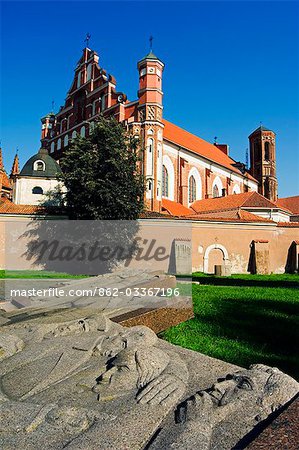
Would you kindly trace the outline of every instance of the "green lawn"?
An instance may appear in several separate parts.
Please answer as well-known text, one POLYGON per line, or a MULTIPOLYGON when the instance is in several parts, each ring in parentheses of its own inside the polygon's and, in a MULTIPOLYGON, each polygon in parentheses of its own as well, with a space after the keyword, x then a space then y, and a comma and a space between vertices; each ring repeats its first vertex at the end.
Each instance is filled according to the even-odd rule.
POLYGON ((50 271, 24 270, 0 270, 0 278, 13 279, 37 279, 45 278, 47 279, 52 278, 54 279, 59 278, 66 279, 71 278, 78 279, 83 278, 88 275, 76 275, 65 273, 60 273, 50 271))
MULTIPOLYGON (((193 298, 195 318, 161 333, 161 337, 172 343, 230 362, 247 367, 252 363, 262 363, 279 367, 299 380, 299 361, 298 354, 299 332, 299 275, 242 276, 238 275, 228 278, 221 278, 228 286, 193 284, 193 298), (237 285, 231 287, 230 283, 237 281, 237 285), (248 286, 248 281, 253 281, 252 285, 248 286)), ((202 282, 208 277, 195 274, 193 279, 202 282)), ((216 277, 209 277, 210 283, 215 282, 216 277)))

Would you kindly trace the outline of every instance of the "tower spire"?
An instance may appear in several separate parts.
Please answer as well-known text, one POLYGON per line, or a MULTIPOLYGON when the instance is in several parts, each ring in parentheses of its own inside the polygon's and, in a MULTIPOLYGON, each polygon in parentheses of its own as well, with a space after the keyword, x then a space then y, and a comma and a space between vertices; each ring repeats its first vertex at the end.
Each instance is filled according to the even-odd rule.
POLYGON ((3 159, 2 152, 1 143, 0 145, 0 170, 4 170, 3 159))
POLYGON ((17 149, 16 155, 15 155, 11 171, 10 178, 12 178, 17 175, 18 175, 20 171, 19 168, 19 164, 18 151, 17 149))

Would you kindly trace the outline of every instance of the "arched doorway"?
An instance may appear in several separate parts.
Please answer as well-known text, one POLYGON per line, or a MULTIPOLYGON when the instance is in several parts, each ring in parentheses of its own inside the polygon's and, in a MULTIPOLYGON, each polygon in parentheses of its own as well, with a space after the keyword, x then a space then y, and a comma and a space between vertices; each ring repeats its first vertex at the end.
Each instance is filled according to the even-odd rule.
POLYGON ((215 243, 211 245, 205 250, 204 257, 204 262, 203 267, 204 273, 214 273, 214 265, 221 265, 224 269, 222 273, 229 272, 230 263, 228 253, 226 249, 223 245, 215 243))

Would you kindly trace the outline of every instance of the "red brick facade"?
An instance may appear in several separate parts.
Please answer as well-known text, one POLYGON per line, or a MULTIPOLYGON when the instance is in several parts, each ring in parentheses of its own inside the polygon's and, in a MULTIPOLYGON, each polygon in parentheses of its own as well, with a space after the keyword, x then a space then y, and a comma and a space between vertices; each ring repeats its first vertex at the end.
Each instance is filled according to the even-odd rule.
POLYGON ((145 198, 148 209, 159 212, 163 209, 161 205, 162 197, 178 202, 187 207, 195 200, 255 190, 258 184, 255 177, 243 171, 228 154, 228 145, 213 145, 195 136, 163 119, 163 102, 162 81, 164 64, 151 52, 137 64, 139 79, 138 99, 130 102, 123 92, 117 91, 115 78, 100 67, 97 53, 85 47, 83 54, 76 67, 72 85, 67 95, 65 103, 57 114, 51 113, 42 118, 42 144, 57 161, 61 158, 70 141, 78 134, 88 136, 98 115, 102 114, 105 116, 114 115, 126 128, 139 137, 143 163, 142 168, 147 187, 145 198))

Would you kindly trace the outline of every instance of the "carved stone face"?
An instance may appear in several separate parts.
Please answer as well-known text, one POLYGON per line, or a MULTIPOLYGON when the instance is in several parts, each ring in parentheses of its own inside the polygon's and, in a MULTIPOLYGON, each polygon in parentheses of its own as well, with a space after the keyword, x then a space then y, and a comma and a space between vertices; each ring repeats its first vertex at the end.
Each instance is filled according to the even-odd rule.
POLYGON ((146 327, 142 326, 133 327, 122 333, 118 333, 117 335, 107 336, 104 338, 100 346, 99 350, 102 355, 108 358, 111 358, 115 356, 123 350, 128 349, 134 349, 136 350, 140 348, 152 346, 157 341, 157 337, 154 332, 146 327))
POLYGON ((215 413, 215 417, 224 418, 234 411, 240 411, 241 416, 244 413, 250 419, 250 414, 253 414, 260 418, 265 417, 296 395, 299 389, 299 385, 294 379, 275 368, 257 364, 251 366, 248 370, 244 369, 228 375, 223 379, 219 379, 211 388, 203 391, 199 391, 194 397, 188 400, 181 408, 179 412, 178 421, 193 420, 203 415, 208 416, 213 420, 213 410, 215 413))
POLYGON ((131 350, 127 350, 121 353, 113 359, 113 363, 107 367, 107 370, 102 374, 98 380, 98 384, 93 387, 93 391, 97 393, 99 401, 106 400, 125 395, 128 392, 137 387, 138 377, 138 372, 135 359, 135 351, 131 350))
POLYGON ((225 379, 219 380, 213 385, 212 389, 207 392, 210 397, 212 402, 217 406, 224 406, 232 402, 240 400, 244 401, 245 398, 251 398, 251 399, 260 397, 263 393, 263 389, 269 377, 269 374, 262 372, 247 371, 242 371, 227 375, 225 379))

